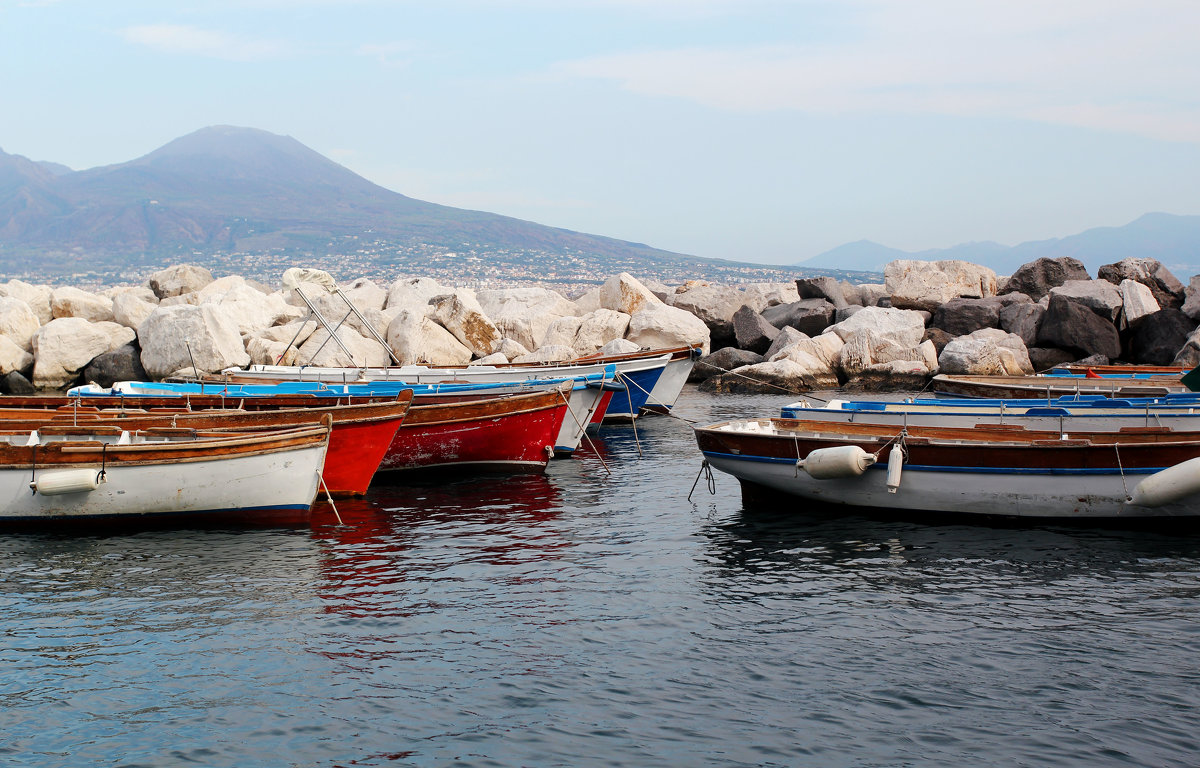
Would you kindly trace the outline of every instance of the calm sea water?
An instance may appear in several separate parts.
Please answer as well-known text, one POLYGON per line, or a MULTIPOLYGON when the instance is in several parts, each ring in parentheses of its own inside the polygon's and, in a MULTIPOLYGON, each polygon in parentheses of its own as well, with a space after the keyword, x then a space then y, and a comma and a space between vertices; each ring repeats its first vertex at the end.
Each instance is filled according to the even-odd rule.
MULTIPOLYGON (((553 463, 547 474, 380 488, 365 500, 339 503, 340 525, 326 507, 308 529, 159 531, 114 535, 4 534, 0 540, 0 764, 25 766, 1194 766, 1200 763, 1200 533, 938 524, 806 511, 800 503, 770 513, 742 511, 736 482, 717 474, 713 496, 702 481, 687 501, 701 462, 687 424, 656 417, 637 429, 605 427, 594 452, 553 463)), ((775 412, 780 398, 714 398, 687 391, 677 413, 702 422, 775 412)))

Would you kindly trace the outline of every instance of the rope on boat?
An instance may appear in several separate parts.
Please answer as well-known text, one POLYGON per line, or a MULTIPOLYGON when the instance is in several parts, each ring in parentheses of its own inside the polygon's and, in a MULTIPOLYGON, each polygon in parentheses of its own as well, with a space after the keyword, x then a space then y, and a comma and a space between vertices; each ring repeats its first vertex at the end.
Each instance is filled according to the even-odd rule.
MULTIPOLYGON (((558 392, 562 400, 567 403, 567 411, 581 431, 583 439, 587 441, 588 445, 599 460, 608 475, 612 474, 611 470, 600 454, 587 432, 586 425, 582 424, 571 408, 568 400, 563 392, 560 388, 558 392)), ((596 407, 594 407, 588 411, 589 420, 596 407)))
POLYGON ((631 415, 631 424, 635 441, 640 458, 644 457, 637 429, 637 414, 633 413, 632 402, 632 397, 629 391, 629 379, 623 374, 619 372, 616 375, 616 379, 624 383, 626 387, 627 402, 631 415))
POLYGON ((1123 468, 1119 452, 1119 444, 1116 442, 1113 443, 1124 492, 1126 497, 1126 501, 1131 501, 1132 499, 1129 493, 1123 468))
POLYGON ((324 480, 323 475, 320 470, 317 470, 317 475, 319 479, 320 485, 325 491, 328 502, 332 508, 339 525, 344 525, 330 492, 324 480))
POLYGON ((702 475, 706 477, 706 484, 711 495, 716 495, 715 478, 712 472, 711 467, 707 459, 702 461, 700 470, 686 500, 690 503, 694 492, 702 475))

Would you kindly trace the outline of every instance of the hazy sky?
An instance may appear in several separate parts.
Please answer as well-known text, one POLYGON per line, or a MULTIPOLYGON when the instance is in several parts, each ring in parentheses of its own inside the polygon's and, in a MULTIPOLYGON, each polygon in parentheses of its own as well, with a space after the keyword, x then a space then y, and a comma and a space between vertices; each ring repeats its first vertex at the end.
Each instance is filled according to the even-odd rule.
POLYGON ((1200 3, 1195 0, 834 0, 208 0, 201 2, 58 0, 0 0, 0 149, 81 169, 131 160, 200 127, 219 124, 254 127, 295 138, 374 182, 412 197, 512 216, 702 256, 789 264, 861 238, 908 250, 942 247, 969 240, 1022 241, 1070 235, 1090 227, 1122 225, 1149 211, 1200 215, 1200 3))

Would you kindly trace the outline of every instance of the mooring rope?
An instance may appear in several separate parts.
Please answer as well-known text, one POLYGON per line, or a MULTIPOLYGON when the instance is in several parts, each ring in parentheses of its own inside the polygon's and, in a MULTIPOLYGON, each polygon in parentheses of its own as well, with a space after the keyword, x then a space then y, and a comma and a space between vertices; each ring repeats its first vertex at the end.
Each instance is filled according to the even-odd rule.
MULTIPOLYGON (((564 400, 567 404, 567 411, 575 422, 577 427, 581 430, 582 438, 588 442, 588 444, 607 473, 611 475, 611 470, 600 454, 587 432, 586 425, 582 424, 570 406, 569 402, 564 393, 560 388, 559 392, 560 398, 564 400)), ((595 408, 593 407, 589 412, 589 419, 595 408)))
POLYGON ((702 462, 700 470, 686 500, 690 503, 694 492, 702 475, 706 475, 706 483, 711 496, 716 494, 715 483, 715 478, 712 472, 709 462, 705 458, 702 462))

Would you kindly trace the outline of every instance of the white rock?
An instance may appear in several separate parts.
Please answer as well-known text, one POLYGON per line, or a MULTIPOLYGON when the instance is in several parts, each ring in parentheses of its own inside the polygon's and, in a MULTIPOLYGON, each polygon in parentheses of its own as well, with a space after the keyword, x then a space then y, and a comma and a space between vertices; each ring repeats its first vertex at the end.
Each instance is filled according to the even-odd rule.
POLYGON ((1200 275, 1191 277, 1188 285, 1185 289, 1185 298, 1182 310, 1187 316, 1194 320, 1200 320, 1200 275))
POLYGON ((22 348, 12 341, 8 336, 0 335, 0 376, 5 376, 14 371, 25 371, 34 363, 34 357, 30 352, 22 348))
POLYGON ((286 322, 296 315, 296 308, 289 304, 280 293, 265 294, 245 282, 227 284, 222 290, 208 290, 219 281, 215 281, 197 294, 197 303, 201 306, 212 306, 236 324, 241 335, 256 336, 266 329, 282 322, 286 322))
POLYGON ((543 346, 547 345, 560 346, 573 346, 582 321, 582 317, 568 316, 555 319, 548 327, 542 339, 543 346))
POLYGON ((32 337, 42 325, 34 311, 25 301, 9 296, 0 297, 0 333, 20 348, 26 351, 32 350, 32 337))
POLYGON ((958 260, 937 261, 895 260, 885 266, 885 285, 893 307, 901 309, 918 309, 932 312, 954 297, 982 298, 995 295, 997 290, 997 278, 994 271, 985 267, 958 260))
POLYGON ((60 388, 74 381, 82 369, 97 356, 116 348, 111 329, 98 326, 82 318, 74 317, 55 318, 39 329, 33 340, 34 358, 33 385, 45 389, 60 388))
POLYGON ((647 305, 631 315, 626 339, 644 347, 653 349, 674 347, 684 345, 701 346, 703 354, 709 354, 710 334, 708 326, 688 312, 660 303, 656 305, 647 305))
POLYGON ((477 297, 483 311, 491 320, 502 336, 513 339, 528 349, 534 349, 541 344, 546 332, 553 321, 561 317, 579 315, 579 308, 560 294, 543 288, 531 287, 484 290, 478 292, 477 297))
POLYGON ((250 362, 236 324, 220 312, 219 308, 212 305, 197 306, 191 305, 164 306, 160 305, 138 326, 137 335, 141 349, 141 362, 148 375, 154 378, 161 378, 181 369, 194 367, 202 373, 210 373, 234 366, 244 366, 250 362))
POLYGON ((429 306, 429 300, 437 296, 451 293, 453 290, 429 278, 402 278, 395 281, 389 286, 384 307, 390 309, 406 309, 420 311, 427 315, 431 313, 433 308, 429 306))
POLYGON ((603 284, 600 294, 601 307, 631 315, 644 309, 666 305, 638 280, 628 273, 623 272, 609 279, 603 284))
POLYGON ((14 279, 0 286, 0 295, 8 296, 22 300, 30 307, 38 318, 40 324, 45 325, 53 319, 50 302, 53 289, 45 285, 34 285, 14 279))
POLYGON ((114 321, 129 328, 136 329, 153 311, 158 304, 144 300, 140 294, 133 292, 126 292, 115 295, 112 300, 112 316, 114 321))
POLYGON ((78 317, 92 322, 107 321, 113 321, 113 303, 110 299, 72 287, 61 287, 53 290, 51 297, 51 310, 54 318, 78 317))
POLYGON ((740 292, 742 296, 742 303, 760 312, 767 307, 792 303, 800 300, 795 280, 784 283, 753 283, 745 285, 740 292))
POLYGON ((790 358, 775 360, 741 367, 717 377, 726 380, 741 380, 738 386, 731 389, 755 389, 766 392, 796 392, 812 389, 832 389, 838 386, 837 378, 828 368, 816 361, 798 362, 790 358))
POLYGON ((388 365, 390 358, 387 350, 375 340, 367 339, 352 328, 344 325, 336 329, 336 339, 332 338, 326 328, 317 328, 299 348, 296 357, 298 364, 328 367, 379 367, 388 365))
POLYGON ((298 346, 303 344, 319 325, 315 320, 296 320, 288 323, 264 329, 259 335, 263 339, 274 342, 281 342, 298 346))
POLYGON ((1150 288, 1144 284, 1130 279, 1125 279, 1120 284, 1118 289, 1120 294, 1123 325, 1127 326, 1140 318, 1158 311, 1161 309, 1150 288))
POLYGON ((493 354, 502 354, 509 360, 528 354, 530 350, 514 340, 503 337, 496 345, 493 349, 493 354))
POLYGON ((628 354, 640 351, 641 347, 637 344, 625 339, 616 339, 602 346, 597 354, 601 356, 611 356, 628 354))
POLYGON ((501 365, 506 364, 510 361, 504 354, 497 352, 470 362, 468 366, 485 365, 501 365))
POLYGON ((918 344, 901 344, 889 336, 881 336, 869 328, 857 332, 845 339, 845 343, 838 355, 838 366, 848 378, 854 378, 880 364, 900 361, 918 363, 924 367, 924 354, 918 350, 918 344))
POLYGON ((423 314, 423 310, 419 308, 403 309, 389 326, 386 338, 401 365, 421 363, 455 365, 464 365, 472 359, 472 353, 447 330, 423 314))
POLYGON ((369 309, 382 310, 386 307, 388 296, 388 291, 384 289, 368 278, 363 277, 346 284, 338 285, 342 292, 359 311, 364 313, 369 309))
POLYGON ((918 346, 918 350, 921 354, 927 370, 931 372, 937 372, 939 367, 938 362, 936 346, 932 340, 927 339, 918 346))
POLYGON ((826 329, 826 333, 834 333, 847 342, 849 337, 862 330, 870 330, 878 337, 890 339, 900 346, 915 348, 923 339, 925 328, 925 321, 918 311, 890 308, 866 307, 855 313, 845 320, 826 329))
POLYGON ((263 337, 256 337, 250 339, 246 346, 247 352, 250 357, 250 363, 256 365, 296 365, 298 349, 284 341, 276 341, 263 337))
POLYGON ((1034 372, 1024 343, 1019 336, 993 328, 977 330, 969 335, 956 338, 947 343, 938 359, 938 367, 943 374, 954 374, 1009 375, 1013 376, 1026 375, 1034 372))
POLYGON ((152 274, 148 280, 150 288, 159 299, 197 291, 213 281, 212 273, 204 267, 192 265, 177 265, 152 274))
POLYGON ((448 330, 477 357, 489 354, 501 337, 499 330, 485 314, 476 297, 475 292, 467 288, 459 288, 449 295, 435 301, 431 318, 448 330))
POLYGON ((571 345, 578 356, 591 355, 613 340, 623 338, 629 330, 631 317, 621 312, 600 308, 582 317, 578 330, 571 345))
POLYGON ((557 345, 543 345, 533 352, 529 354, 513 359, 513 363, 559 362, 573 359, 576 355, 572 347, 557 345))
POLYGON ((602 308, 601 301, 602 288, 598 287, 588 291, 573 299, 573 303, 577 306, 576 314, 583 315, 602 308))

